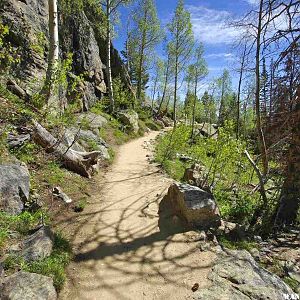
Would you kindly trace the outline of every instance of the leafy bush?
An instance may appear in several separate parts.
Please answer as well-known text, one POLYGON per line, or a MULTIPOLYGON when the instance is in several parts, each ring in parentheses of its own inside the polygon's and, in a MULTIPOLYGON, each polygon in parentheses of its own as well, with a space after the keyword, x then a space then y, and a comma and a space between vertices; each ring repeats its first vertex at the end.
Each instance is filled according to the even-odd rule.
POLYGON ((133 96, 125 86, 120 77, 119 75, 118 77, 114 78, 113 81, 113 88, 114 94, 115 104, 117 108, 122 109, 132 108, 134 105, 134 101, 135 101, 133 96))
POLYGON ((193 141, 190 140, 191 132, 191 126, 180 125, 174 130, 166 134, 160 138, 156 147, 156 160, 161 163, 167 172, 173 177, 178 180, 182 178, 185 168, 189 165, 177 159, 178 154, 184 154, 191 158, 193 161, 205 166, 207 174, 207 183, 211 188, 220 208, 221 213, 224 218, 236 222, 249 223, 257 207, 261 204, 259 192, 251 193, 251 184, 258 184, 258 179, 244 153, 246 145, 243 141, 234 139, 234 128, 232 123, 227 123, 225 127, 219 129, 218 138, 203 138, 199 136, 193 141))

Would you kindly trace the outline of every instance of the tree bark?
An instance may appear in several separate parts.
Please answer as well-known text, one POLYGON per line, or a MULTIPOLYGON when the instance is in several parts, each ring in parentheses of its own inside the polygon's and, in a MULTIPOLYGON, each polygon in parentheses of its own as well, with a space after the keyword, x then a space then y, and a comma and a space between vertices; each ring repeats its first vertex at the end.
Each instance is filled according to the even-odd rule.
POLYGON ((260 80, 260 58, 261 44, 262 24, 263 6, 264 0, 260 0, 260 7, 259 11, 258 22, 256 42, 256 82, 255 101, 256 123, 257 130, 258 136, 258 141, 262 157, 263 169, 263 175, 266 176, 268 172, 268 160, 265 141, 263 133, 261 124, 260 103, 260 87, 261 89, 260 80))
POLYGON ((111 0, 106 0, 106 18, 107 16, 106 25, 106 42, 107 62, 106 71, 108 87, 108 91, 110 103, 110 113, 113 113, 115 109, 115 105, 114 98, 112 81, 111 60, 111 0))
POLYGON ((165 80, 164 85, 162 98, 160 102, 157 114, 159 115, 162 105, 164 101, 167 89, 168 82, 169 78, 170 59, 170 57, 168 54, 167 67, 166 66, 165 80))
POLYGON ((195 119, 196 104, 197 98, 198 81, 198 76, 197 72, 196 72, 194 92, 194 99, 193 106, 192 123, 192 128, 191 139, 193 139, 194 135, 195 119))
POLYGON ((245 58, 247 47, 246 43, 245 45, 242 57, 240 72, 238 87, 237 104, 237 117, 236 138, 239 139, 240 133, 240 117, 241 95, 241 91, 243 76, 244 67, 245 63, 245 58))
POLYGON ((45 148, 47 152, 55 154, 62 162, 65 167, 70 170, 82 176, 89 178, 91 177, 94 170, 93 166, 97 165, 98 160, 101 156, 101 152, 97 151, 89 152, 83 152, 75 151, 62 143, 54 137, 41 125, 37 121, 33 120, 34 129, 33 136, 34 141, 38 144, 45 148))
POLYGON ((178 77, 178 56, 176 56, 175 63, 175 80, 174 95, 174 99, 173 114, 174 124, 174 128, 176 127, 177 121, 177 114, 176 110, 177 98, 177 93, 178 77))
POLYGON ((48 0, 49 12, 49 31, 50 39, 48 59, 48 66, 46 74, 46 79, 45 86, 43 92, 46 97, 47 104, 50 110, 57 112, 59 109, 59 101, 58 88, 55 92, 55 74, 57 70, 58 66, 59 58, 59 47, 58 24, 58 19, 57 0, 48 0))
MULTIPOLYGON (((144 55, 146 39, 146 29, 144 28, 142 36, 142 39, 140 47, 140 57, 139 64, 138 77, 137 96, 138 99, 141 105, 141 101, 142 83, 142 76, 144 59, 144 55)), ((146 24, 147 15, 147 11, 145 8, 144 17, 144 21, 146 24)))

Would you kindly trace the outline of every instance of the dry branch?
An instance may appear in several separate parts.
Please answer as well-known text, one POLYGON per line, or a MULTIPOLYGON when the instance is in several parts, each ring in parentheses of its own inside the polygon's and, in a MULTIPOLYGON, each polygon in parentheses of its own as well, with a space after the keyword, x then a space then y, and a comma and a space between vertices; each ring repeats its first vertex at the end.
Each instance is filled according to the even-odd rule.
POLYGON ((267 204, 267 198, 265 189, 265 185, 264 181, 263 176, 260 171, 258 167, 253 160, 247 150, 244 151, 244 152, 247 158, 253 167, 259 179, 260 185, 260 193, 263 199, 264 204, 267 204))

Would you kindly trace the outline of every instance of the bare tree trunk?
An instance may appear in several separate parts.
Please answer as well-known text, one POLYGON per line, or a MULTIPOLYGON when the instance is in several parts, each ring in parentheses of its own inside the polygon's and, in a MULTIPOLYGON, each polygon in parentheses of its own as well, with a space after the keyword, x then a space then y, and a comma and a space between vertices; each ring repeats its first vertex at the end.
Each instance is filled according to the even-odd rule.
POLYGON ((240 133, 240 115, 241 97, 241 88, 242 84, 244 67, 245 63, 245 57, 247 48, 245 43, 245 46, 242 57, 240 72, 238 87, 237 104, 237 117, 236 138, 239 139, 240 133))
POLYGON ((106 18, 107 16, 106 25, 106 44, 107 60, 106 73, 107 77, 108 89, 110 104, 110 113, 114 112, 115 107, 113 89, 112 81, 111 60, 111 0, 106 0, 106 18))
POLYGON ((224 124, 224 114, 225 104, 224 102, 225 98, 224 100, 225 92, 225 86, 224 77, 223 75, 222 81, 222 85, 221 98, 219 114, 218 124, 219 126, 223 126, 224 124))
POLYGON ((167 88, 169 76, 170 61, 170 57, 168 56, 166 71, 165 76, 165 80, 164 85, 162 98, 160 103, 159 106, 157 114, 159 115, 160 111, 166 95, 167 88))
POLYGON ((35 142, 45 148, 47 152, 56 154, 62 162, 66 168, 77 173, 82 176, 90 178, 94 170, 93 166, 97 165, 98 160, 101 156, 101 152, 97 151, 89 152, 79 152, 72 149, 63 144, 58 140, 51 135, 46 129, 37 122, 33 120, 34 129, 33 138, 35 142))
MULTIPOLYGON (((143 69, 144 55, 146 39, 146 29, 143 30, 141 45, 140 46, 140 57, 139 63, 138 76, 137 97, 141 105, 142 82, 142 75, 143 69)), ((147 10, 145 10, 144 17, 144 21, 146 24, 147 14, 147 10)))
POLYGON ((153 113, 154 107, 154 103, 157 86, 158 80, 158 75, 157 73, 155 79, 154 84, 154 88, 152 98, 152 105, 151 103, 152 115, 153 113))
POLYGON ((195 120, 196 104, 197 98, 198 82, 198 76, 197 72, 196 72, 194 92, 194 98, 193 107, 192 122, 192 126, 191 139, 193 139, 194 135, 195 120))
POLYGON ((45 86, 42 92, 46 95, 47 104, 50 110, 57 113, 60 109, 59 100, 58 89, 59 88, 55 89, 55 76, 58 68, 59 56, 59 47, 58 24, 58 19, 57 0, 48 0, 49 10, 49 29, 50 41, 48 59, 48 66, 46 75, 46 79, 45 86))
POLYGON ((266 175, 268 172, 268 160, 265 141, 263 133, 261 124, 260 103, 260 56, 261 44, 262 24, 263 6, 264 0, 260 0, 260 6, 258 20, 257 34, 256 43, 256 82, 255 101, 256 123, 257 130, 258 136, 258 141, 262 157, 263 169, 263 175, 266 175))
POLYGON ((176 127, 177 119, 176 105, 177 103, 177 93, 178 77, 178 58, 176 55, 175 68, 175 80, 174 95, 174 99, 173 114, 174 124, 174 128, 176 127))

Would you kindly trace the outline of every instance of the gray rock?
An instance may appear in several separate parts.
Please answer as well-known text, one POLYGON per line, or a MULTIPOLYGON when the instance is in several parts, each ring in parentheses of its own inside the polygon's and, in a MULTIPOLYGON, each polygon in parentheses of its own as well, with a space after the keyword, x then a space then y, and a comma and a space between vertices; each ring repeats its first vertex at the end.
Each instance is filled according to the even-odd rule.
POLYGON ((139 120, 138 114, 135 111, 131 110, 124 110, 118 112, 118 118, 126 127, 129 131, 134 133, 137 134, 139 130, 138 120, 139 120))
POLYGON ((21 213, 24 208, 24 203, 29 199, 30 183, 30 177, 28 169, 25 165, 11 164, 6 165, 0 165, 0 209, 8 213, 13 215, 21 213))
POLYGON ((25 134, 15 135, 11 133, 9 133, 7 138, 7 142, 10 148, 20 147, 21 146, 26 142, 30 140, 30 134, 25 134))
POLYGON ((0 299, 7 300, 57 300, 57 294, 54 287, 52 278, 33 273, 30 273, 21 271, 10 276, 5 279, 1 286, 0 291, 0 299))
POLYGON ((51 255, 53 247, 54 236, 52 232, 49 227, 45 226, 41 228, 33 234, 25 239, 22 243, 21 247, 22 249, 20 255, 21 256, 28 262, 40 260, 47 257, 51 255))
MULTIPOLYGON (((77 138, 77 145, 83 149, 87 149, 95 151, 100 151, 103 159, 109 160, 110 156, 108 151, 109 145, 97 134, 96 134, 90 130, 84 130, 76 128, 72 128, 68 129, 68 134, 70 138, 70 139, 74 141, 75 137, 77 138)), ((76 150, 79 151, 81 150, 76 150)))
POLYGON ((194 185, 201 188, 202 189, 209 190, 209 187, 207 181, 207 175, 208 173, 205 167, 206 166, 201 165, 197 163, 194 163, 191 167, 186 169, 184 175, 183 180, 188 183, 192 185, 194 185))
POLYGON ((78 123, 79 125, 83 123, 85 124, 87 123, 90 128, 98 130, 100 128, 104 127, 108 122, 106 118, 100 115, 89 112, 87 113, 79 114, 78 119, 78 123))
POLYGON ((66 129, 63 136, 62 141, 65 145, 76 151, 85 152, 85 151, 84 147, 81 146, 76 139, 76 132, 74 135, 74 131, 69 129, 66 129))
POLYGON ((169 127, 173 126, 173 121, 167 117, 165 115, 162 119, 163 124, 164 122, 165 127, 169 127))
MULTIPOLYGON (((36 78, 44 78, 46 74, 49 45, 48 14, 48 0, 6 0, 0 2, 0 16, 4 24, 8 24, 10 29, 9 41, 14 49, 19 48, 20 62, 14 69, 14 77, 19 86, 11 85, 9 86, 17 95, 23 98, 32 95, 41 89, 44 80, 36 80, 36 78)), ((85 74, 83 79, 80 98, 82 102, 82 110, 88 110, 106 94, 105 74, 104 73, 105 65, 101 62, 106 60, 105 41, 96 28, 98 22, 103 22, 104 20, 94 20, 94 16, 92 11, 82 11, 79 13, 70 14, 67 18, 59 18, 59 28, 64 34, 64 38, 60 40, 60 44, 61 56, 65 58, 68 53, 73 53, 72 69, 73 75, 78 75, 85 74)), ((132 90, 130 78, 117 50, 112 47, 112 72, 114 78, 120 75, 122 81, 129 90, 132 90)), ((67 96, 73 100, 72 95, 67 96)))
POLYGON ((28 99, 28 95, 25 90, 20 87, 14 80, 9 79, 7 83, 7 89, 20 98, 25 100, 28 99))
POLYGON ((187 224, 192 226, 211 227, 219 226, 221 222, 219 211, 218 207, 212 194, 200 189, 200 188, 186 184, 175 183, 170 186, 167 194, 162 201, 169 203, 174 213, 187 222, 187 224))
POLYGON ((249 300, 253 299, 268 300, 280 300, 284 299, 284 295, 292 295, 293 291, 277 276, 260 267, 249 253, 244 250, 242 251, 237 250, 233 251, 222 252, 208 277, 212 281, 212 285, 195 293, 193 299, 198 300, 205 300, 209 299, 218 300, 238 300, 242 299, 249 300))
POLYGON ((221 221, 221 225, 217 230, 217 234, 220 235, 224 235, 230 239, 236 241, 240 240, 245 238, 246 234, 244 226, 242 226, 236 223, 228 222, 223 220, 221 221))
POLYGON ((260 253, 258 249, 257 248, 253 248, 249 251, 250 253, 253 257, 254 259, 258 260, 260 257, 260 253))

